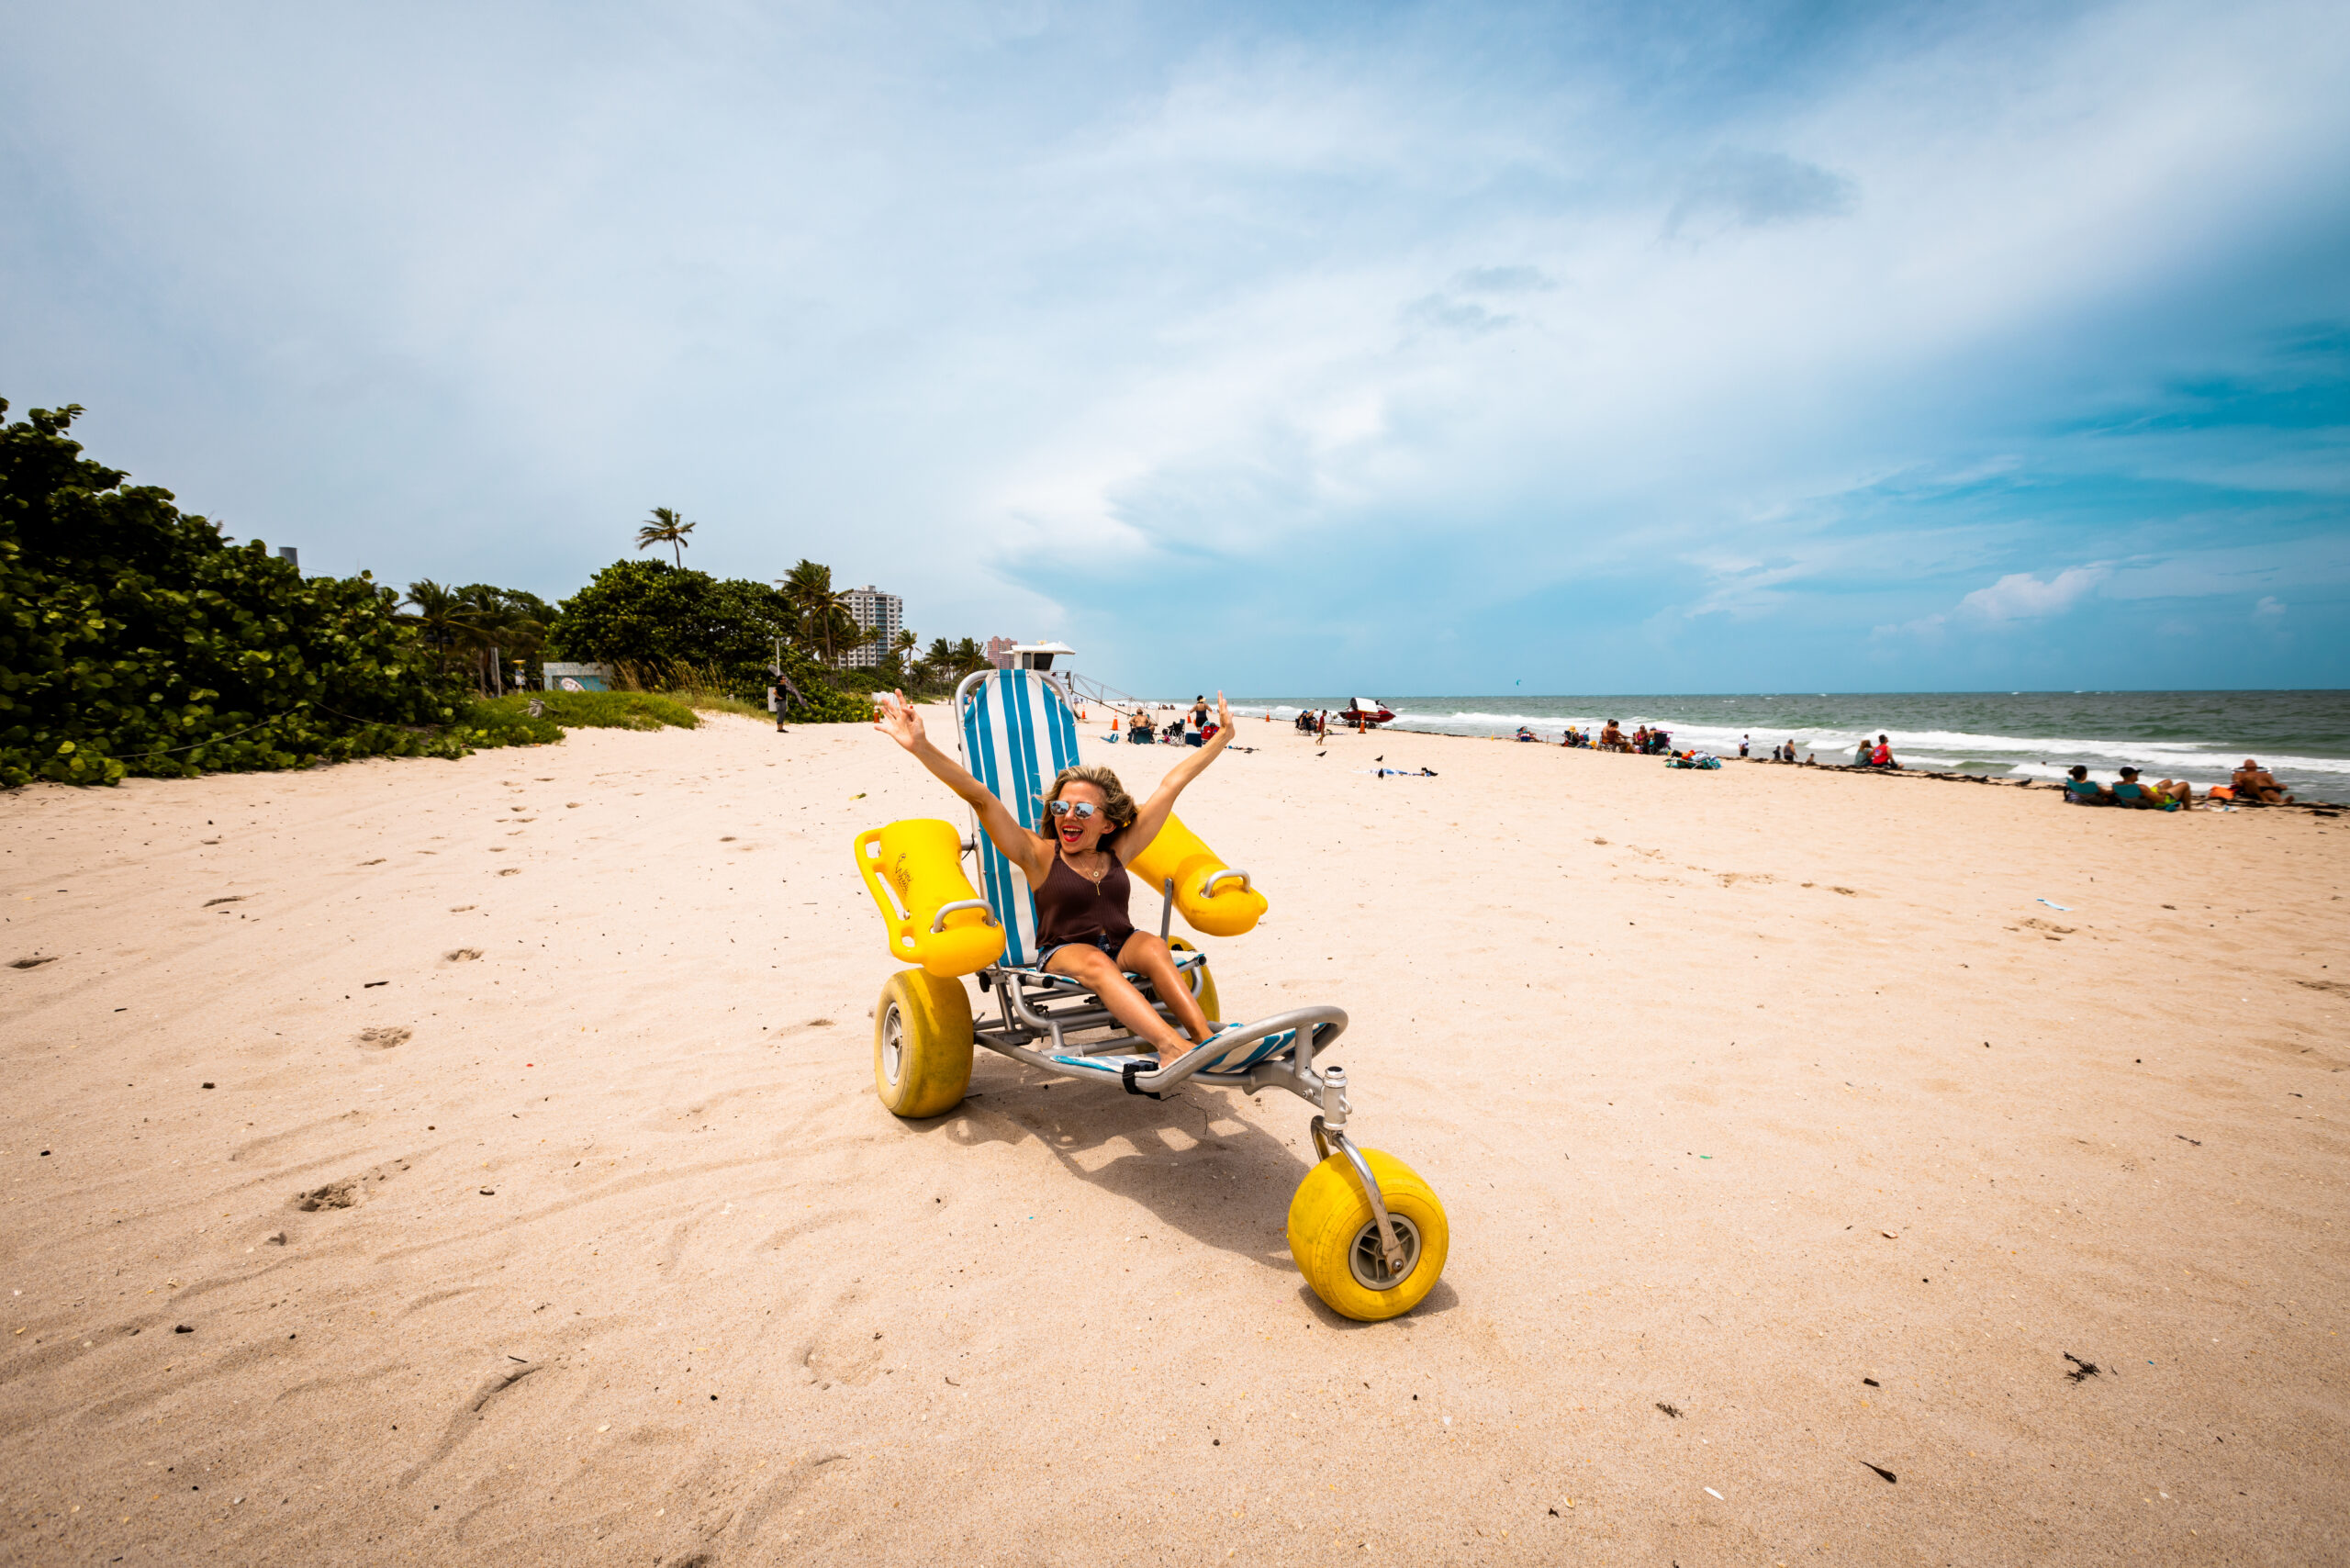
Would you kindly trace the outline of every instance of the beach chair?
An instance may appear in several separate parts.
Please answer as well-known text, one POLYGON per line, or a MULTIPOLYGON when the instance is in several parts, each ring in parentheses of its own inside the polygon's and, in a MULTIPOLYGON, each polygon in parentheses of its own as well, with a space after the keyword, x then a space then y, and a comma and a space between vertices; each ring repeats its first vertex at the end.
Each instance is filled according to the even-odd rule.
MULTIPOLYGON (((1355 1320, 1383 1320, 1412 1309, 1434 1285, 1446 1261, 1449 1238, 1443 1208, 1425 1181, 1392 1155, 1360 1147, 1349 1134, 1346 1070, 1325 1059, 1348 1025, 1337 1006, 1300 1007, 1247 1024, 1224 1024, 1207 955, 1170 931, 1177 912, 1203 934, 1237 935, 1253 925, 1265 904, 1246 873, 1225 867, 1173 817, 1156 843, 1126 859, 1136 881, 1155 880, 1163 897, 1161 925, 1185 982, 1216 1031, 1169 1062, 1123 1027, 1092 991, 1036 967, 1035 911, 1024 876, 990 841, 973 813, 967 838, 944 821, 899 822, 857 836, 856 862, 889 928, 891 956, 911 966, 890 978, 874 1012, 876 1092, 901 1117, 943 1115, 964 1098, 977 1045, 1052 1073, 1160 1100, 1188 1083, 1240 1091, 1287 1090, 1316 1108, 1308 1127, 1319 1159, 1292 1195, 1286 1228, 1292 1254, 1311 1288, 1332 1310, 1355 1320), (990 1016, 976 1017, 964 976, 975 978, 990 1016), (977 890, 960 868, 964 855, 977 858, 977 890)), ((1080 761, 1075 717, 1058 681, 1043 670, 985 670, 962 681, 952 701, 962 762, 1026 827, 1037 826, 1043 796, 1061 769, 1080 761)), ((1142 976, 1130 976, 1165 1017, 1173 1015, 1142 976)))

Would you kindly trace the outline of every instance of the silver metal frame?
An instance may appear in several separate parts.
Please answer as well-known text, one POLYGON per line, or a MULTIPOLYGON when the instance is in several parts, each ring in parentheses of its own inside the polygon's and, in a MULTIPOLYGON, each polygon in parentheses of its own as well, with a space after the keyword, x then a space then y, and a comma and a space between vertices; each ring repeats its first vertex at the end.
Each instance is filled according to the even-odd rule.
MULTIPOLYGON (((1370 1164, 1346 1130, 1350 1107, 1344 1067, 1316 1068, 1316 1054, 1331 1047, 1348 1025, 1346 1012, 1335 1006, 1311 1006, 1282 1012, 1197 1045, 1153 1072, 1134 1074, 1126 1082, 1132 1092, 1157 1096, 1190 1081, 1253 1092, 1268 1088, 1286 1089, 1317 1108, 1309 1126, 1320 1159, 1340 1153, 1368 1198, 1387 1282, 1362 1281, 1370 1288, 1393 1288, 1417 1264, 1416 1246, 1408 1256, 1370 1164), (1207 1062, 1284 1030, 1296 1031, 1296 1045, 1282 1055, 1238 1071, 1209 1070, 1207 1062)), ((1056 1056, 1101 1056, 1130 1047, 1157 1048, 1123 1029, 1095 994, 1073 980, 998 962, 978 972, 980 987, 996 997, 999 1016, 974 1028, 975 1043, 1051 1073, 1076 1077, 1056 1056)), ((980 671, 960 681, 951 700, 958 757, 968 767, 963 748, 963 713, 971 690, 992 671, 980 671)), ((1161 940, 1171 931, 1174 883, 1170 878, 1162 885, 1161 940)), ((1180 952, 1176 960, 1196 997, 1205 955, 1186 965, 1180 952)), ((1172 1011, 1144 977, 1132 977, 1160 1015, 1172 1019, 1172 1011)), ((985 827, 974 809, 965 850, 975 854, 985 827)), ((1207 878, 1203 892, 1233 877, 1250 886, 1247 872, 1228 869, 1207 878)), ((939 913, 979 906, 998 919, 983 899, 951 903, 939 913)), ((1069 687, 1054 672, 1038 672, 1069 697, 1069 687)))

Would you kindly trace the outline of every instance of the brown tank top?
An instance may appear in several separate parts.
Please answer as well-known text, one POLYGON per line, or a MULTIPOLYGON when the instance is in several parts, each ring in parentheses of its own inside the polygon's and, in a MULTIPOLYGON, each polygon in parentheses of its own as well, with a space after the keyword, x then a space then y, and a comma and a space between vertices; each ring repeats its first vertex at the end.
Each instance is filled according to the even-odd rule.
POLYGON ((1066 862, 1056 846, 1053 865, 1044 883, 1033 891, 1037 921, 1036 944, 1040 953, 1064 943, 1110 937, 1122 941, 1135 930, 1127 914, 1131 880, 1114 853, 1105 849, 1111 865, 1098 886, 1066 862))

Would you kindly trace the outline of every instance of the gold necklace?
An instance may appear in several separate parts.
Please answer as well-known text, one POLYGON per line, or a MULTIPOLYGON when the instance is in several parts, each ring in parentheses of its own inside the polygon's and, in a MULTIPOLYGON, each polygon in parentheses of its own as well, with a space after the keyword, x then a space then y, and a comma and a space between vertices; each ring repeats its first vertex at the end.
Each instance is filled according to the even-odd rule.
POLYGON ((1089 873, 1075 865, 1065 851, 1061 854, 1063 861, 1080 876, 1091 882, 1098 891, 1111 867, 1106 854, 1097 849, 1091 853, 1102 856, 1103 863, 1098 873, 1089 873))

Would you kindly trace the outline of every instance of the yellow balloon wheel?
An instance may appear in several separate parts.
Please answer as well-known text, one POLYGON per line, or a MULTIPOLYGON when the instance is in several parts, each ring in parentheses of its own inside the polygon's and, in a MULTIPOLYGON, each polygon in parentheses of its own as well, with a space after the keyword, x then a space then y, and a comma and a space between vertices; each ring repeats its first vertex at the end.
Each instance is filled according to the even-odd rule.
MULTIPOLYGON (((1203 959, 1199 968, 1200 983, 1196 997, 1204 1015, 1211 1023, 1221 1022, 1219 1000, 1212 972, 1203 959)), ((1169 943, 1170 949, 1176 951, 1198 951, 1195 946, 1185 938, 1172 937, 1169 943)))
POLYGON ((1406 1165, 1380 1150, 1362 1150, 1374 1173, 1406 1260, 1400 1276, 1388 1271, 1375 1218, 1356 1170, 1343 1154, 1334 1154, 1307 1173, 1288 1211, 1287 1236, 1293 1258, 1311 1288, 1333 1311, 1358 1321, 1378 1321, 1400 1316, 1418 1305, 1437 1282, 1448 1257, 1449 1230, 1444 1209, 1430 1187, 1406 1165))
POLYGON ((918 1118, 939 1115, 957 1105, 966 1094, 973 1063, 973 1019, 968 993, 959 980, 942 979, 917 968, 899 971, 885 984, 875 1012, 875 1084, 882 1103, 899 1117, 918 1118))

